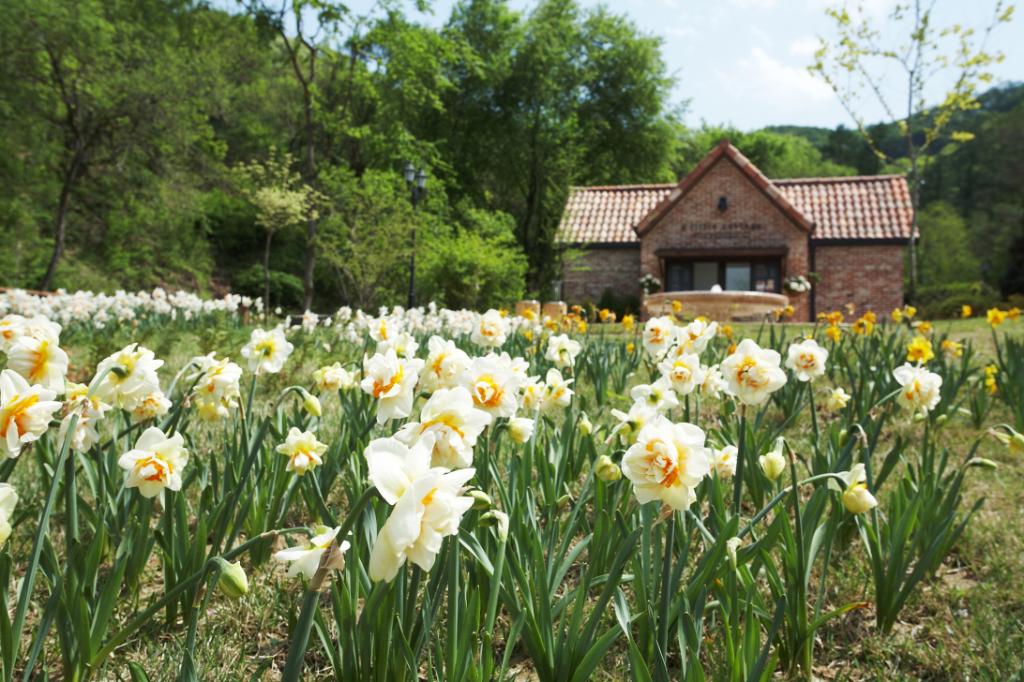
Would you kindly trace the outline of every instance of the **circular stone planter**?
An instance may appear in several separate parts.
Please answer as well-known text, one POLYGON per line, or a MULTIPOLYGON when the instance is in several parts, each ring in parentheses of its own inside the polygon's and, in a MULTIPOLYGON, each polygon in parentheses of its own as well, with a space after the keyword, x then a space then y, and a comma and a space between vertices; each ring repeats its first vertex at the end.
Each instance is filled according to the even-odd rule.
POLYGON ((783 294, 746 291, 677 291, 658 293, 647 295, 644 300, 645 313, 649 317, 673 313, 673 301, 678 301, 681 306, 681 314, 690 317, 703 316, 715 321, 756 321, 789 304, 789 298, 783 294))

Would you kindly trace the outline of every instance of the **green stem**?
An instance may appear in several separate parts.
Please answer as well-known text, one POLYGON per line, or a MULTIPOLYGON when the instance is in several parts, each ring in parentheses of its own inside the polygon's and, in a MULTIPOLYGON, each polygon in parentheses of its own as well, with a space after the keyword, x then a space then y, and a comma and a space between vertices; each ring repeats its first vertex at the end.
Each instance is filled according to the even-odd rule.
POLYGON ((15 650, 12 656, 12 663, 5 672, 5 680, 9 682, 13 679, 14 671, 28 609, 38 571, 41 552, 47 536, 49 519, 53 509, 69 452, 70 442, 79 421, 79 415, 74 414, 71 418, 59 455, 45 503, 40 517, 29 560, 11 627, 11 640, 14 644, 15 650))
POLYGON ((304 665, 304 658, 312 626, 316 613, 320 594, 318 590, 311 588, 306 591, 303 603, 301 613, 289 646, 288 655, 281 682, 298 682, 301 678, 304 665))
POLYGON ((733 506, 735 514, 739 515, 741 502, 744 466, 746 458, 745 445, 746 418, 745 413, 746 409, 745 405, 740 405, 739 432, 737 450, 737 466, 734 481, 733 506))
MULTIPOLYGON (((115 648, 119 646, 132 634, 147 624, 151 622, 152 616, 161 610, 167 603, 176 598, 186 589, 205 576, 215 565, 215 557, 210 557, 201 569, 178 583, 175 587, 137 616, 111 638, 91 659, 89 664, 93 669, 104 660, 115 648)), ((276 531, 268 531, 254 537, 230 551, 219 556, 225 560, 229 561, 247 551, 258 542, 284 535, 296 534, 301 532, 308 533, 308 529, 304 527, 295 527, 276 531)))

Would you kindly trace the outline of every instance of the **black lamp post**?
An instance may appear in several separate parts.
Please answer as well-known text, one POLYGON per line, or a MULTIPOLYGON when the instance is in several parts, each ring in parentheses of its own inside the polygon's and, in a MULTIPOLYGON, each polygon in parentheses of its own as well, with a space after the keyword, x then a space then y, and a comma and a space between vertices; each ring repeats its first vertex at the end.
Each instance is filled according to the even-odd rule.
MULTIPOLYGON (((411 162, 407 162, 404 169, 404 177, 411 194, 411 202, 414 212, 420 200, 426 193, 425 187, 427 176, 423 169, 416 170, 411 162)), ((414 218, 411 235, 410 273, 407 308, 411 309, 415 307, 415 270, 416 248, 416 223, 414 218)))

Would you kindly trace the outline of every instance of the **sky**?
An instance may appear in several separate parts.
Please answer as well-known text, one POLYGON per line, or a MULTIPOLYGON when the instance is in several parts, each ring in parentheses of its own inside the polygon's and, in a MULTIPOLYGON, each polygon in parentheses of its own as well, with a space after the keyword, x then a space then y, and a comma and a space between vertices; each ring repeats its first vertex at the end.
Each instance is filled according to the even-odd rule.
MULTIPOLYGON (((662 54, 675 83, 672 93, 673 104, 686 104, 684 120, 689 125, 730 124, 742 130, 785 124, 833 127, 853 123, 829 86, 806 71, 821 38, 834 36, 831 20, 824 13, 831 0, 603 0, 579 0, 585 8, 602 4, 615 13, 629 16, 642 31, 663 38, 662 54)), ((993 68, 996 83, 1024 80, 1024 11, 1014 20, 997 28, 988 39, 987 48, 1003 52, 1006 60, 993 68)), ((990 22, 995 0, 936 0, 935 25, 944 27, 957 23, 980 30, 990 22)), ((892 26, 886 20, 896 0, 860 0, 865 12, 881 26, 892 26)), ((423 15, 411 10, 409 16, 430 25, 441 25, 448 17, 454 0, 434 0, 432 15, 423 15)), ((858 105, 867 121, 886 119, 883 108, 867 97, 858 105)), ((941 78, 925 94, 930 103, 940 99, 946 88, 941 78)), ((899 86, 898 72, 885 72, 889 96, 894 98, 899 86)), ((350 0, 347 4, 357 12, 370 8, 373 0, 350 0)), ((534 0, 510 0, 511 7, 527 11, 536 4, 534 0)))

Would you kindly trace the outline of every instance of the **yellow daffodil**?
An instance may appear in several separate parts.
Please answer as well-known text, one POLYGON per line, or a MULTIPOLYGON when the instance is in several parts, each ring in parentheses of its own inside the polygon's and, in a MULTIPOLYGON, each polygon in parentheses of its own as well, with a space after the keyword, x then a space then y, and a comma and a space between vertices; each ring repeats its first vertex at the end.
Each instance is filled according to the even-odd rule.
POLYGON ((913 362, 924 364, 934 358, 934 354, 931 343, 926 337, 918 335, 914 337, 907 347, 907 360, 913 362))

